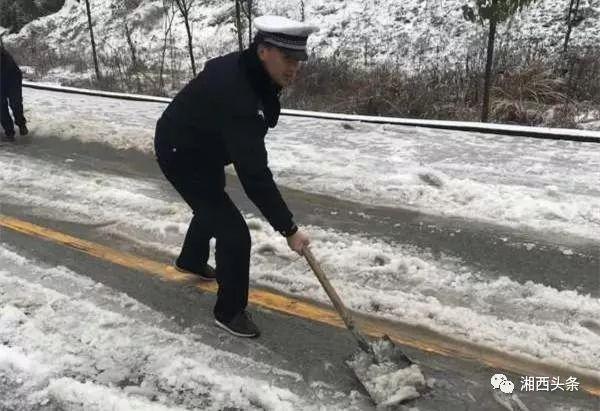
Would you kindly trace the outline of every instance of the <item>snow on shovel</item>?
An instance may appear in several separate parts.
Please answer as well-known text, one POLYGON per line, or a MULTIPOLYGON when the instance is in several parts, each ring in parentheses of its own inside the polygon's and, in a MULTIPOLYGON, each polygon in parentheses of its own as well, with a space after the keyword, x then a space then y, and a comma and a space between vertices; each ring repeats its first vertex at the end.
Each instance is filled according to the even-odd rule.
POLYGON ((418 365, 413 363, 391 340, 387 335, 370 341, 357 329, 351 313, 345 306, 324 273, 319 264, 308 247, 304 247, 303 253, 308 263, 319 280, 337 311, 356 340, 360 349, 346 362, 356 376, 378 408, 383 408, 401 403, 401 402, 419 397, 418 388, 426 388, 426 383, 424 377, 418 365))

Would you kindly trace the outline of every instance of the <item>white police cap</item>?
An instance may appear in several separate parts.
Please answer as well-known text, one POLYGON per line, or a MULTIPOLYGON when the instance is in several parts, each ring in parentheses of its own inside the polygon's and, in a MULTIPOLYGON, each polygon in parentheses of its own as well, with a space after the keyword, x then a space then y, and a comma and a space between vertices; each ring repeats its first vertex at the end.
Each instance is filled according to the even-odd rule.
POLYGON ((306 47, 308 36, 312 33, 318 31, 318 27, 281 16, 265 15, 254 19, 255 27, 259 30, 257 36, 260 40, 278 47, 288 55, 299 60, 305 60, 309 57, 306 52, 306 47))

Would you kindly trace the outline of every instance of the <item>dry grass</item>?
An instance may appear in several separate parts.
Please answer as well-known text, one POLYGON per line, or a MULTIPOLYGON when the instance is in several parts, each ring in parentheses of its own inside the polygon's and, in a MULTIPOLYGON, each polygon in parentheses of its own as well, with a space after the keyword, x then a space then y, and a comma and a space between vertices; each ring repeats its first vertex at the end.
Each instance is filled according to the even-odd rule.
MULTIPOLYGON (((452 66, 444 63, 425 68, 412 75, 400 72, 389 66, 383 66, 373 69, 360 69, 345 62, 332 59, 311 60, 304 68, 303 76, 284 96, 285 105, 293 108, 373 115, 382 115, 417 118, 479 121, 484 61, 483 54, 475 52, 467 57, 467 61, 463 64, 452 66)), ((545 52, 535 52, 535 48, 504 48, 498 53, 497 72, 493 83, 490 121, 495 122, 575 128, 577 115, 584 113, 600 103, 600 49, 574 50, 566 64, 560 55, 550 59, 545 52)))
POLYGON ((567 96, 565 92, 566 84, 565 79, 556 76, 548 65, 541 61, 533 61, 521 70, 511 72, 507 71, 498 75, 492 91, 494 98, 501 100, 529 101, 539 104, 558 104, 563 103, 567 100, 567 96))
MULTIPOLYGON (((462 86, 472 80, 458 78, 453 71, 442 72, 434 69, 420 71, 418 75, 410 76, 389 66, 382 66, 371 69, 363 69, 350 65, 346 62, 334 59, 310 60, 305 66, 297 82, 284 94, 284 104, 288 107, 327 111, 386 116, 401 116, 419 118, 453 118, 457 115, 473 117, 474 113, 468 105, 470 88, 462 86)), ((471 88, 478 86, 475 79, 471 88)))
MULTIPOLYGON (((521 70, 506 71, 497 76, 495 85, 492 90, 492 118, 500 122, 533 125, 541 124, 544 120, 544 113, 549 107, 556 106, 565 107, 571 103, 566 93, 566 81, 562 78, 557 78, 550 67, 541 60, 531 62, 521 70)), ((560 117, 565 120, 569 111, 562 108, 560 117)))

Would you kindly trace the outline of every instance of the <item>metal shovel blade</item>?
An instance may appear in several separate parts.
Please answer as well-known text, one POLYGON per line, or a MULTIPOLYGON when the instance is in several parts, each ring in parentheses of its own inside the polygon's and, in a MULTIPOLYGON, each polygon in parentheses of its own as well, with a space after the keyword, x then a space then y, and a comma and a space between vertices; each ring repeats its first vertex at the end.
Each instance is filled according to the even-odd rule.
POLYGON ((425 386, 425 380, 418 365, 414 364, 388 336, 372 340, 368 339, 356 326, 352 313, 347 309, 315 258, 309 248, 305 246, 303 253, 344 323, 357 342, 360 349, 346 362, 364 387, 372 399, 378 407, 385 407, 394 405, 407 400, 416 398, 420 395, 417 388, 425 386))
POLYGON ((351 368, 357 378, 364 387, 378 408, 383 408, 396 405, 402 402, 420 397, 420 392, 426 385, 425 379, 418 365, 413 363, 388 337, 384 337, 370 341, 370 352, 361 349, 354 353, 350 359, 345 362, 351 368))

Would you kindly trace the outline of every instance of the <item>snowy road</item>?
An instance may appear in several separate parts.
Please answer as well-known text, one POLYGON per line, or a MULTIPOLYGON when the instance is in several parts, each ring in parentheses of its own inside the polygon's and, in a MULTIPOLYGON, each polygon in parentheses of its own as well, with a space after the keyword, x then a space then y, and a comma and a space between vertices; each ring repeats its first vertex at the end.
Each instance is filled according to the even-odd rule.
POLYGON ((354 400, 315 382, 310 386, 300 374, 272 365, 282 358, 260 343, 238 342, 253 354, 241 355, 215 347, 229 339, 219 335, 215 328, 202 323, 185 329, 173 318, 169 318, 120 292, 114 290, 62 266, 55 266, 23 256, 2 245, 0 251, 0 409, 21 410, 45 409, 118 410, 173 410, 196 409, 218 410, 227 407, 246 409, 284 410, 358 407, 361 403, 360 395, 354 400), (271 357, 270 365, 257 359, 271 357))
MULTIPOLYGON (((544 272, 532 271, 529 278, 511 278, 506 272, 492 273, 473 265, 466 257, 446 255, 447 250, 438 250, 438 254, 409 245, 361 234, 348 233, 330 224, 326 227, 313 225, 308 228, 312 236, 315 252, 350 306, 359 311, 403 322, 425 325, 443 333, 538 358, 560 359, 567 364, 600 370, 600 353, 588 348, 600 345, 600 303, 597 292, 593 295, 570 286, 559 289, 544 284, 544 272)), ((155 168, 149 178, 131 178, 119 170, 115 173, 92 171, 94 167, 107 170, 111 167, 100 159, 101 154, 88 150, 81 159, 72 151, 65 163, 64 154, 68 147, 57 142, 40 154, 48 159, 31 156, 36 150, 35 144, 8 148, 0 154, 4 169, 0 179, 4 204, 34 207, 34 214, 50 218, 97 225, 106 236, 117 238, 171 258, 178 253, 191 213, 155 168)), ((329 301, 303 260, 289 251, 283 240, 261 219, 247 215, 253 241, 251 280, 255 285, 268 287, 323 302, 329 301)), ((586 246, 563 249, 533 242, 533 248, 549 247, 545 252, 529 252, 526 245, 520 247, 530 254, 530 265, 541 264, 543 258, 557 258, 582 264, 590 285, 597 281, 597 248, 586 246)), ((314 218, 312 197, 303 196, 291 203, 300 222, 314 218)), ((248 209, 239 187, 231 193, 236 201, 248 209)), ((510 258, 510 251, 516 247, 508 245, 502 258, 510 258)), ((370 226, 376 217, 364 214, 370 226)), ((497 238, 496 248, 502 247, 503 241, 497 238)), ((151 159, 147 159, 149 168, 155 167, 151 159)), ((328 219, 335 210, 324 215, 328 219)))
MULTIPOLYGON (((213 296, 158 280, 66 247, 10 230, 0 229, 0 382, 0 410, 124 410, 229 409, 233 407, 270 410, 303 409, 373 409, 342 362, 357 347, 346 331, 256 309, 255 317, 264 332, 260 340, 241 340, 224 334, 210 323, 213 296)), ((432 390, 402 410, 463 410, 467 409, 504 410, 592 410, 599 400, 582 392, 518 393, 518 402, 493 394, 488 379, 498 371, 478 364, 403 347, 420 364, 427 378, 432 381, 432 390)), ((35 222, 83 237, 98 236, 94 225, 47 220, 29 215, 35 222)), ((506 373, 512 381, 519 382, 519 375, 506 373)))
MULTIPOLYGON (((300 223, 308 225, 315 252, 352 309, 403 323, 422 325, 447 335, 541 360, 600 373, 600 354, 591 348, 600 346, 600 280, 596 213, 600 196, 594 184, 600 164, 596 146, 565 142, 518 141, 514 138, 490 137, 436 135, 417 129, 394 130, 391 137, 384 128, 353 124, 353 131, 338 125, 345 137, 331 133, 319 143, 330 148, 341 163, 315 173, 310 164, 317 164, 324 147, 307 143, 320 131, 304 123, 302 137, 286 119, 273 136, 270 157, 279 180, 290 187, 283 192, 300 223), (399 201, 388 179, 402 180, 401 191, 422 190, 421 201, 399 201), (461 197, 477 186, 474 202, 461 197), (456 191, 435 188, 440 180, 443 187, 455 186, 456 191), (377 153, 391 160, 377 164, 377 153), (290 153, 305 160, 300 164, 289 157, 290 153), (425 161, 429 164, 427 170, 413 165, 425 161), (546 212, 545 206, 555 210, 561 217, 546 212), (359 181, 364 190, 350 188, 359 181), (528 161, 534 169, 522 170, 528 161)), ((84 97, 26 91, 37 104, 30 111, 32 137, 17 145, 0 147, 0 212, 12 215, 28 215, 74 227, 88 227, 95 240, 168 262, 177 252, 191 214, 159 172, 148 152, 152 130, 147 127, 162 106, 84 97), (134 149, 119 152, 114 147, 134 149)), ((253 239, 251 284, 326 303, 327 299, 303 261, 294 256, 248 203, 234 178, 228 191, 246 213, 253 239)), ((0 307, 8 318, 24 318, 14 309, 14 295, 33 293, 42 299, 29 288, 27 274, 41 264, 25 259, 3 272, 2 299, 0 307)), ((316 404, 309 391, 295 395, 289 404, 316 404)), ((14 324, 12 338, 27 338, 14 324)), ((271 382, 287 395, 288 383, 271 382)), ((170 406, 180 401, 166 396, 163 403, 170 406)), ((49 384, 48 376, 41 376, 40 386, 49 384)), ((324 395, 336 403, 334 390, 324 395)), ((117 389, 114 393, 115 402, 123 392, 117 389)), ((88 389, 67 383, 69 389, 88 389)), ((4 254, 16 261, 13 250, 4 254)), ((23 348, 24 339, 14 345, 23 348)))
MULTIPOLYGON (((534 229, 555 237, 574 236, 600 240, 600 191, 596 182, 600 180, 600 144, 546 140, 389 125, 378 125, 282 116, 277 127, 269 132, 267 139, 270 163, 277 180, 286 186, 307 192, 324 194, 373 206, 387 206, 414 209, 434 215, 453 216, 488 222, 514 228, 534 229)), ((24 97, 33 129, 39 135, 100 142, 119 148, 133 148, 146 153, 152 153, 152 139, 156 122, 166 104, 128 101, 29 89, 24 89, 24 97)))

